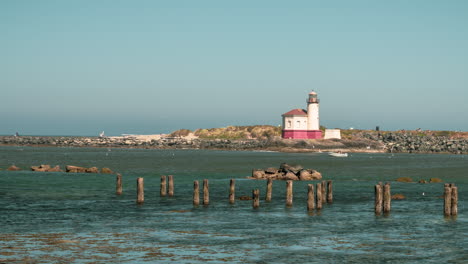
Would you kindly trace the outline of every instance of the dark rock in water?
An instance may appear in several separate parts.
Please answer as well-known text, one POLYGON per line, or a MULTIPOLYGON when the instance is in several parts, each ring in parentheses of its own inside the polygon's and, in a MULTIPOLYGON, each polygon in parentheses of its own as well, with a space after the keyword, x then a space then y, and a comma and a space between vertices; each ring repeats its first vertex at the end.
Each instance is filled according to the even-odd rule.
POLYGON ((398 182, 413 182, 413 180, 409 177, 400 177, 395 180, 398 182))
POLYGON ((297 175, 303 168, 303 167, 299 165, 295 165, 293 166, 286 163, 282 163, 280 166, 280 171, 285 172, 283 173, 291 172, 297 175))
POLYGON ((426 184, 427 182, 428 181, 422 179, 417 182, 419 183, 426 184))
POLYGON ((22 170, 18 167, 14 165, 10 166, 7 170, 8 171, 18 171, 22 170))
POLYGON ((271 168, 267 168, 265 171, 265 173, 270 174, 276 174, 278 173, 278 169, 277 168, 269 167, 271 168))
POLYGON ((105 167, 101 169, 101 173, 106 174, 113 174, 114 172, 110 169, 105 167))
POLYGON ((237 199, 242 200, 251 200, 254 199, 250 196, 241 196, 237 199))
POLYGON ((299 173, 299 179, 302 180, 306 181, 315 180, 321 179, 322 177, 321 173, 320 173, 315 170, 301 170, 299 173))
POLYGON ((262 170, 258 170, 254 169, 252 172, 252 177, 257 179, 261 179, 265 177, 265 172, 262 170))
POLYGON ((286 180, 299 180, 299 177, 295 176, 297 175, 291 172, 287 172, 284 176, 283 179, 286 180))
POLYGON ((433 183, 439 183, 444 182, 439 178, 430 178, 430 181, 428 182, 433 183))
POLYGON ((395 194, 391 196, 391 199, 394 200, 402 200, 406 198, 403 194, 395 194))

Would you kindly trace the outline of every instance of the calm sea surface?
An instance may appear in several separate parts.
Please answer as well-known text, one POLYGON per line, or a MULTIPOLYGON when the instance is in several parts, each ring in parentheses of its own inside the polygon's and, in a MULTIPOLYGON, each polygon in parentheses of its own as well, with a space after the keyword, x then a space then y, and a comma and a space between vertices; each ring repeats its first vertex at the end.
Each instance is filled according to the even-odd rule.
POLYGON ((308 154, 190 150, 167 150, 0 147, 0 214, 0 263, 165 263, 173 261, 179 263, 445 263, 468 263, 468 245, 468 155, 352 154, 347 158, 334 158, 320 153, 308 154), (264 200, 266 181, 245 179, 253 168, 278 167, 282 161, 321 171, 325 180, 333 180, 334 203, 325 205, 321 212, 309 214, 306 209, 307 182, 294 182, 294 206, 285 208, 285 182, 275 181, 273 185, 273 201, 267 204, 264 200), (124 193, 120 196, 115 195, 115 175, 51 173, 24 171, 14 172, 4 171, 12 164, 24 169, 39 164, 108 167, 123 175, 124 193), (443 217, 443 183, 422 184, 414 183, 397 183, 395 179, 404 175, 416 181, 436 177, 459 186, 459 214, 456 219, 443 217), (392 213, 388 216, 376 217, 373 212, 374 186, 379 181, 392 181, 392 194, 400 193, 406 196, 405 200, 392 202, 392 213), (192 207, 193 180, 210 180, 210 206, 192 207), (262 199, 259 210, 252 209, 251 201, 237 200, 233 206, 228 203, 229 181, 236 178, 236 196, 251 195, 252 189, 259 188, 262 199), (159 197, 160 175, 174 174, 175 196, 171 198, 159 197), (145 204, 136 206, 136 177, 144 177, 145 189, 145 204))

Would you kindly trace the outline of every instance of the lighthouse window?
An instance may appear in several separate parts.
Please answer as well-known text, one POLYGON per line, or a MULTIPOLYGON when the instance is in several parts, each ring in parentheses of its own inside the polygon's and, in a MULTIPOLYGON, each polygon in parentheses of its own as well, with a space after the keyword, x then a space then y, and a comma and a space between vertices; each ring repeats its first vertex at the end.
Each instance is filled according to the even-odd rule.
POLYGON ((292 123, 289 119, 287 122, 287 127, 290 128, 291 128, 292 124, 292 123))
POLYGON ((300 121, 297 121, 296 124, 296 128, 300 128, 300 121))

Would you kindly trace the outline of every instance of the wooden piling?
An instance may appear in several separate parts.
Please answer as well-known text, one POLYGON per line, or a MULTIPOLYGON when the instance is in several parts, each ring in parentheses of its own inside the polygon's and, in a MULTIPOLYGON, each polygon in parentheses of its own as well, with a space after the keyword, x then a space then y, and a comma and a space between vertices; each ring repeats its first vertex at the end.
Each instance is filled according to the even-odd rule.
POLYGON ((161 177, 160 191, 160 195, 161 197, 165 197, 167 192, 166 191, 166 177, 167 176, 163 175, 161 177))
POLYGON ((137 177, 137 202, 138 204, 142 204, 144 201, 144 182, 143 178, 139 177, 138 179, 137 177))
POLYGON ((203 205, 209 205, 209 184, 208 179, 204 179, 203 184, 203 205))
POLYGON ((252 196, 253 202, 252 204, 253 208, 258 208, 260 205, 259 192, 260 194, 259 189, 254 189, 252 192, 252 196))
POLYGON ((234 204, 235 202, 235 179, 231 179, 230 181, 229 198, 229 202, 230 204, 234 204))
POLYGON ((199 183, 198 181, 194 181, 193 199, 193 204, 194 206, 198 206, 200 202, 199 191, 199 183))
POLYGON ((381 215, 382 211, 383 201, 383 188, 381 184, 380 183, 376 185, 375 186, 375 203, 374 207, 375 211, 375 215, 381 215))
POLYGON ((168 178, 168 196, 170 197, 174 196, 174 184, 173 175, 169 175, 168 178))
POLYGON ((448 186, 445 186, 444 189, 444 215, 446 216, 450 216, 451 214, 451 207, 452 193, 451 195, 452 188, 448 186))
POLYGON ((322 181, 321 184, 322 184, 321 188, 322 186, 322 203, 326 203, 327 194, 326 191, 327 190, 326 187, 326 181, 322 181))
POLYGON ((458 188, 456 186, 452 186, 454 187, 451 187, 451 214, 452 216, 456 216, 458 213, 458 188))
POLYGON ((317 210, 321 210, 322 209, 323 201, 323 197, 322 192, 323 188, 322 187, 322 183, 317 183, 316 186, 316 208, 317 210))
POLYGON ((121 195, 122 193, 122 175, 118 173, 116 179, 116 193, 117 195, 121 195))
POLYGON ((332 203, 333 201, 333 193, 332 182, 333 181, 329 180, 327 182, 327 203, 332 203))
POLYGON ((315 208, 314 185, 312 184, 308 184, 308 193, 307 206, 307 210, 310 211, 314 210, 315 208))
POLYGON ((265 201, 267 202, 271 202, 272 198, 272 185, 273 181, 272 179, 268 179, 267 182, 266 194, 265 201))
POLYGON ((391 210, 391 194, 390 183, 386 183, 383 187, 383 212, 385 213, 389 213, 391 210))
POLYGON ((293 202, 293 184, 292 180, 288 180, 287 182, 286 180, 286 206, 292 206, 293 202))

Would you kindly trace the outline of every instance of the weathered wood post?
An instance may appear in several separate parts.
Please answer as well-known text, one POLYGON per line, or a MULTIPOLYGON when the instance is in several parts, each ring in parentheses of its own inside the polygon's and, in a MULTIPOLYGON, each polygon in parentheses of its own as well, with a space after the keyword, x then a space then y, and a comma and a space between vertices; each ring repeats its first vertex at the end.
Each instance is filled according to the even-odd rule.
POLYGON ((116 182, 116 193, 117 195, 121 195, 122 193, 122 175, 119 173, 117 173, 116 182))
POLYGON ((375 215, 381 215, 382 211, 383 201, 383 193, 382 186, 381 184, 377 184, 376 186, 375 184, 375 202, 374 206, 375 210, 375 215))
POLYGON ((326 199, 327 195, 326 190, 326 181, 322 181, 321 184, 322 184, 321 188, 322 186, 322 203, 326 203, 326 199))
POLYGON ((169 175, 168 178, 168 196, 170 197, 174 196, 174 184, 173 175, 169 175))
POLYGON ((454 187, 451 187, 451 214, 452 216, 456 216, 458 213, 458 188, 456 186, 452 186, 454 187))
POLYGON ((166 176, 164 175, 161 176, 160 192, 160 194, 161 198, 162 197, 166 196, 166 176))
POLYGON ((386 183, 383 187, 383 212, 385 213, 389 213, 391 210, 391 196, 390 183, 386 183))
POLYGON ((235 202, 235 179, 231 179, 230 181, 229 198, 229 202, 230 204, 234 204, 235 202))
POLYGON ((198 206, 200 202, 199 193, 199 183, 196 179, 196 181, 194 181, 194 185, 193 198, 193 204, 194 206, 198 206))
POLYGON ((322 192, 323 188, 322 187, 322 183, 317 183, 316 186, 316 208, 317 210, 321 210, 322 209, 323 201, 323 197, 322 192))
POLYGON ((332 203, 333 201, 333 193, 332 182, 333 181, 329 180, 327 182, 327 203, 332 203))
POLYGON ((445 186, 444 189, 444 215, 446 216, 450 216, 451 214, 451 207, 452 193, 451 195, 452 188, 448 186, 445 186))
POLYGON ((287 182, 286 180, 286 206, 292 206, 293 202, 293 184, 292 180, 288 180, 287 182))
POLYGON ((265 200, 266 202, 270 202, 272 199, 272 185, 273 181, 272 179, 268 179, 267 182, 266 195, 265 200))
POLYGON ((314 210, 315 208, 314 185, 312 184, 308 184, 308 193, 307 206, 307 210, 310 211, 314 210))
POLYGON ((259 189, 255 189, 252 191, 253 205, 252 203, 253 208, 258 208, 260 205, 259 192, 260 194, 259 189))
POLYGON ((209 205, 209 184, 208 179, 204 179, 203 184, 203 205, 209 205))
POLYGON ((137 177, 137 202, 138 204, 142 204, 144 201, 144 182, 143 178, 139 177, 138 179, 137 177))

